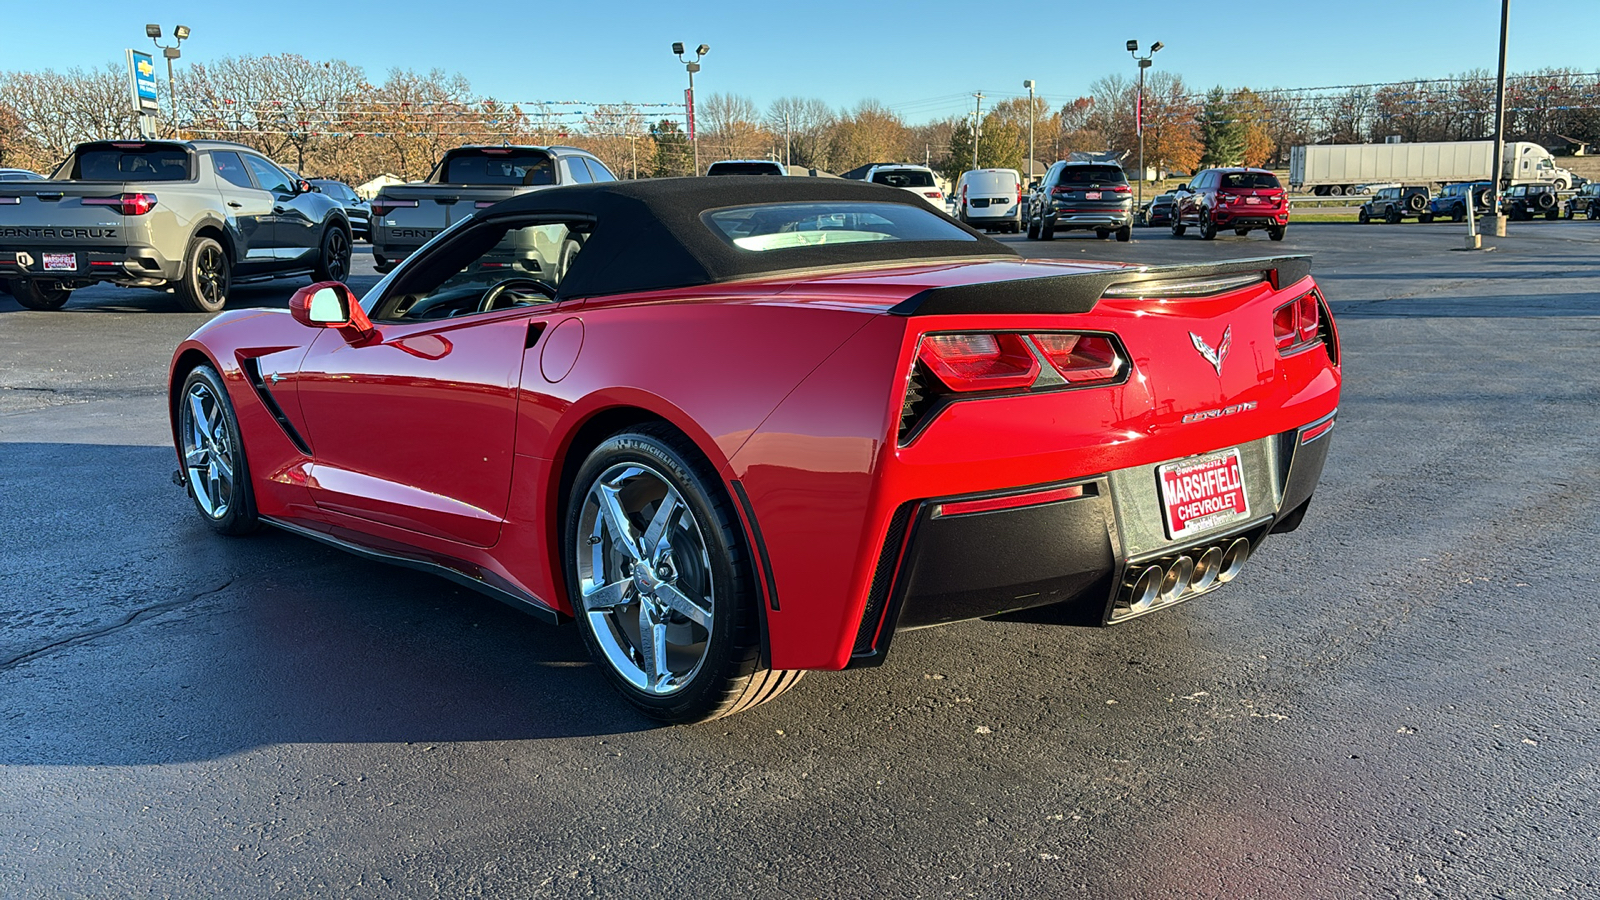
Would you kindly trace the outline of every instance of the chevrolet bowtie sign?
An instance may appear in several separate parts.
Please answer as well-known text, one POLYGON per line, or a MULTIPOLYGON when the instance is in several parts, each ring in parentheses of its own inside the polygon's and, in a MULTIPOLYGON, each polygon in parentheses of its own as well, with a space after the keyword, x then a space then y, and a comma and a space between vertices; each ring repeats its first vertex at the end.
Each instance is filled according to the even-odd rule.
POLYGON ((129 70, 131 97, 134 110, 139 113, 156 113, 159 107, 155 69, 152 55, 128 49, 127 56, 129 70))

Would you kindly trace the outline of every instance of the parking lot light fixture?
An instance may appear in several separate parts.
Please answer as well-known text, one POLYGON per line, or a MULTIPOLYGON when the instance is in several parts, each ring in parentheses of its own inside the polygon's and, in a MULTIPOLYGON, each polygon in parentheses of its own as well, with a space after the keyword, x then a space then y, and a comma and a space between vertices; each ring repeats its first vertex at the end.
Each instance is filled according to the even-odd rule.
POLYGON ((1151 66, 1154 54, 1163 48, 1164 44, 1158 41, 1153 44, 1149 52, 1143 56, 1138 55, 1138 40, 1127 40, 1126 45, 1127 49, 1136 61, 1139 69, 1139 78, 1136 99, 1136 130, 1139 146, 1138 194, 1135 208, 1141 208, 1143 201, 1143 187, 1146 177, 1143 128, 1143 101, 1145 70, 1151 66))
POLYGON ((162 28, 155 24, 146 24, 146 33, 163 53, 167 63, 169 86, 169 101, 170 113, 169 128, 173 138, 178 138, 177 113, 175 94, 175 84, 172 61, 181 57, 179 46, 190 34, 190 28, 184 24, 176 26, 173 32, 176 42, 170 46, 161 44, 162 28))
POLYGON ((685 59, 685 45, 681 42, 674 42, 672 46, 673 52, 686 67, 689 85, 686 95, 686 117, 692 149, 695 175, 700 175, 698 147, 698 134, 695 126, 694 103, 694 74, 700 70, 699 60, 709 52, 709 45, 703 44, 696 47, 694 59, 685 59))

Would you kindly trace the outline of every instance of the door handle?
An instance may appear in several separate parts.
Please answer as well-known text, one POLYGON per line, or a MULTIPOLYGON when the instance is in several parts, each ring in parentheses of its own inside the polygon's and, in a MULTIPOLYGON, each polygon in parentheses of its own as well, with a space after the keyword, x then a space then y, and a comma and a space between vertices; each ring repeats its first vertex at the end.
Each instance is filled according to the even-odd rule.
POLYGON ((234 201, 230 201, 226 204, 231 208, 238 209, 242 208, 242 204, 238 202, 234 201))

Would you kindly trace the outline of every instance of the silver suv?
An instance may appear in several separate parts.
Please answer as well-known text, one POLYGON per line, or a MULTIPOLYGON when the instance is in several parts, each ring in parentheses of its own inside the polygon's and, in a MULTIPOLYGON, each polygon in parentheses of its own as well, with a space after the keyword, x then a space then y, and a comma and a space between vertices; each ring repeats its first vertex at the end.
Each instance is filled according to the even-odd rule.
POLYGON ((224 141, 92 141, 78 146, 47 180, 0 184, 0 276, 18 301, 30 309, 58 310, 75 289, 102 282, 133 287, 174 288, 183 306, 198 313, 222 310, 234 282, 310 274, 318 280, 345 280, 350 269, 351 231, 342 206, 247 146, 224 141))

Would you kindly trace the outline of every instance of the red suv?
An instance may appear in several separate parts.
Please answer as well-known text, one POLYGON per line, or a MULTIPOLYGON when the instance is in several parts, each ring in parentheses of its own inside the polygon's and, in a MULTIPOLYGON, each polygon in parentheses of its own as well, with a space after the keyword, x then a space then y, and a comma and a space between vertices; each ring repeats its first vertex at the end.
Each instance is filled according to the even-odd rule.
POLYGON ((1272 172, 1263 169, 1232 167, 1205 170, 1195 175, 1190 183, 1179 188, 1175 202, 1176 212, 1172 226, 1173 236, 1182 236, 1190 224, 1197 227, 1203 240, 1212 240, 1220 229, 1233 229, 1237 235, 1243 236, 1253 229, 1265 229, 1272 241, 1282 241, 1289 219, 1289 209, 1285 190, 1272 172))

